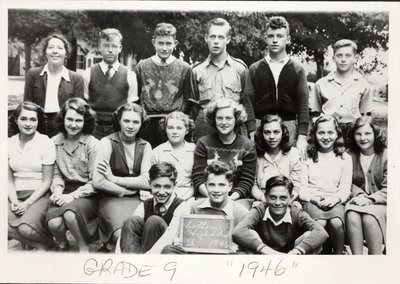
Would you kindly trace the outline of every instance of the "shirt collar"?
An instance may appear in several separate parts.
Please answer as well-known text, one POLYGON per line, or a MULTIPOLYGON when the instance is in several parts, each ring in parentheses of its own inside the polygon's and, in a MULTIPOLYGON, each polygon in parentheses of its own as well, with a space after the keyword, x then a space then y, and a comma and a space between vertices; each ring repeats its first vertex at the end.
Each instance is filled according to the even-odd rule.
MULTIPOLYGON (((24 150, 26 150, 30 148, 35 142, 38 138, 39 135, 37 131, 36 131, 33 138, 25 144, 24 150)), ((22 150, 20 147, 19 133, 16 134, 10 138, 10 142, 17 145, 19 151, 23 151, 22 150)))
POLYGON ((163 64, 161 62, 162 60, 157 54, 151 57, 152 61, 158 65, 168 65, 172 63, 172 62, 176 60, 176 57, 172 55, 171 55, 164 61, 167 63, 163 64))
MULTIPOLYGON (((233 64, 233 60, 231 56, 228 53, 227 56, 224 66, 226 64, 231 65, 233 64)), ((211 56, 209 55, 206 60, 207 64, 208 67, 211 63, 212 64, 215 66, 217 66, 216 63, 215 65, 211 59, 211 56)))
MULTIPOLYGON (((361 74, 358 72, 353 70, 351 74, 353 80, 358 81, 362 79, 363 78, 361 74)), ((337 81, 336 78, 336 71, 334 71, 330 72, 327 76, 327 80, 331 81, 333 80, 337 81)))
MULTIPOLYGON (((64 65, 60 74, 60 76, 65 80, 69 82, 70 82, 70 78, 68 70, 64 65)), ((40 74, 40 76, 42 76, 46 73, 48 74, 50 73, 48 68, 48 64, 46 64, 43 68, 40 74)))
POLYGON ((285 214, 283 218, 277 222, 275 222, 275 221, 272 217, 269 210, 269 207, 267 207, 265 213, 264 218, 263 216, 263 221, 271 220, 272 223, 276 226, 278 226, 283 223, 287 223, 292 224, 292 220, 290 212, 290 207, 288 207, 285 214))
MULTIPOLYGON (((109 64, 108 64, 103 61, 101 61, 100 64, 100 66, 104 74, 107 72, 109 64)), ((120 65, 121 65, 118 60, 116 61, 112 64, 113 69, 117 72, 120 65)))
MULTIPOLYGON (((56 146, 59 145, 63 145, 65 143, 66 139, 66 137, 64 133, 60 133, 60 134, 54 137, 54 143, 56 146)), ((87 144, 89 136, 90 135, 82 134, 79 139, 79 143, 82 144, 87 144)))
MULTIPOLYGON (((170 197, 169 200, 165 203, 163 205, 165 209, 164 214, 167 212, 173 201, 176 197, 176 193, 174 192, 173 192, 170 197)), ((154 197, 154 208, 158 203, 154 197)))
POLYGON ((289 56, 287 55, 281 60, 280 61, 276 61, 271 58, 269 54, 268 54, 265 56, 265 60, 269 63, 267 64, 275 63, 279 63, 283 65, 285 65, 289 60, 289 56))
POLYGON ((264 158, 268 161, 272 163, 272 162, 277 161, 280 159, 282 154, 283 154, 282 150, 279 150, 279 152, 277 156, 276 156, 274 160, 273 161, 271 157, 266 151, 264 154, 264 158))
POLYGON ((232 217, 233 217, 233 202, 228 196, 228 200, 225 206, 221 209, 213 207, 210 202, 210 199, 208 198, 205 199, 204 202, 198 205, 198 208, 211 208, 216 210, 220 210, 224 212, 227 216, 232 217))

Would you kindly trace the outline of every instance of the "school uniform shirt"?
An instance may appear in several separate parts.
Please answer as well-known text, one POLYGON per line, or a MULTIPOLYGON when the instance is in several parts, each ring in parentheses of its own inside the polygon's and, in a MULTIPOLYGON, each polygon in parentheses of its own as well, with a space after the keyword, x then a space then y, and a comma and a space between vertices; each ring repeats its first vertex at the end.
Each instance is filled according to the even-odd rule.
POLYGON ((233 232, 233 240, 240 245, 259 253, 264 244, 277 251, 286 253, 294 248, 295 240, 307 231, 311 232, 307 237, 306 235, 296 247, 305 254, 310 253, 319 247, 328 239, 328 235, 322 226, 315 221, 304 211, 294 206, 289 206, 283 218, 276 223, 270 215, 268 204, 264 203, 253 208, 235 228, 233 232))
POLYGON ((25 144, 24 148, 20 147, 19 133, 7 139, 8 141, 8 163, 13 173, 15 187, 16 191, 29 190, 36 190, 40 185, 42 181, 42 165, 53 165, 56 159, 55 146, 51 139, 46 135, 36 132, 33 138, 25 144))
POLYGON ((325 153, 318 152, 318 162, 314 163, 312 159, 308 158, 305 162, 308 179, 308 186, 301 189, 299 193, 299 197, 301 200, 309 202, 312 197, 319 197, 334 196, 339 198, 341 203, 346 202, 350 195, 352 180, 353 167, 351 158, 348 153, 343 153, 342 156, 338 156, 332 151, 325 153))
POLYGON ((65 182, 80 183, 85 184, 72 193, 75 199, 89 196, 95 193, 96 191, 93 186, 92 180, 92 176, 96 151, 96 146, 99 141, 91 135, 81 135, 74 149, 68 149, 66 146, 66 138, 64 133, 60 133, 52 138, 56 149, 56 163, 54 169, 53 180, 50 188, 52 192, 62 193, 65 188, 65 182))
POLYGON ((154 164, 162 162, 168 162, 172 164, 176 167, 178 175, 176 182, 176 186, 175 193, 180 197, 184 196, 189 189, 193 188, 192 177, 192 171, 193 167, 194 155, 195 144, 185 141, 183 150, 178 151, 180 152, 175 152, 170 142, 166 140, 166 142, 158 146, 153 150, 152 154, 151 163, 154 164))
POLYGON ((140 87, 139 95, 141 104, 144 107, 148 114, 162 114, 169 113, 176 110, 179 111, 185 111, 185 106, 189 96, 189 74, 190 68, 189 64, 171 55, 166 60, 164 64, 159 57, 156 55, 140 61, 134 69, 138 76, 140 87))
POLYGON ((351 75, 351 83, 345 87, 337 80, 335 71, 322 78, 317 81, 310 97, 310 108, 314 110, 325 114, 334 116, 340 123, 346 123, 353 122, 362 115, 372 111, 372 95, 371 88, 368 82, 364 79, 360 73, 353 71, 351 75))
POLYGON ((191 101, 199 106, 203 109, 207 107, 208 103, 217 99, 224 98, 231 99, 241 104, 245 107, 248 117, 246 124, 248 132, 255 131, 256 127, 252 101, 254 98, 254 91, 250 80, 248 68, 242 60, 232 57, 228 55, 225 63, 221 68, 213 63, 210 56, 204 61, 198 64, 193 67, 190 75, 191 101))

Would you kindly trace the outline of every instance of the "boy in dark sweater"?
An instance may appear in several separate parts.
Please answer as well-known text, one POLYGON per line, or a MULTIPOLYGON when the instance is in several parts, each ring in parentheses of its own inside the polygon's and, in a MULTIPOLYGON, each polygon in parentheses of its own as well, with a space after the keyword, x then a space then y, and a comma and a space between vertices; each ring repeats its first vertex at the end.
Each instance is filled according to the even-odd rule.
POLYGON ((189 72, 190 68, 188 63, 177 58, 172 54, 178 43, 176 39, 176 29, 172 24, 166 23, 158 23, 155 29, 152 41, 156 54, 149 58, 140 61, 135 68, 138 78, 138 82, 140 87, 139 96, 140 103, 145 109, 149 117, 149 121, 142 131, 142 138, 150 143, 153 149, 167 140, 165 133, 161 125, 165 120, 166 115, 174 111, 189 112, 185 109, 189 94, 189 72))
POLYGON ((277 114, 282 118, 290 133, 290 143, 296 142, 296 146, 299 150, 302 157, 306 159, 307 139, 309 120, 308 100, 309 98, 306 75, 304 68, 289 58, 286 51, 286 47, 290 42, 289 24, 284 17, 271 17, 267 25, 266 36, 266 42, 268 46, 268 55, 250 66, 249 70, 252 83, 255 93, 255 99, 254 110, 256 119, 260 119, 267 114, 277 114))
POLYGON ((328 239, 328 235, 324 228, 311 218, 307 213, 296 207, 290 205, 293 187, 292 182, 286 177, 282 175, 278 175, 269 179, 266 183, 266 202, 256 207, 252 208, 248 215, 236 226, 233 232, 233 240, 238 244, 244 248, 260 254, 309 254, 318 253, 323 243, 328 239))
POLYGON ((182 199, 178 198, 174 192, 177 176, 177 170, 172 164, 166 163, 159 163, 152 166, 149 171, 150 183, 153 198, 149 198, 139 205, 133 215, 124 222, 121 233, 120 244, 121 252, 126 253, 147 253, 164 233, 170 224, 172 219, 179 219, 179 215, 190 213, 190 207, 182 199))

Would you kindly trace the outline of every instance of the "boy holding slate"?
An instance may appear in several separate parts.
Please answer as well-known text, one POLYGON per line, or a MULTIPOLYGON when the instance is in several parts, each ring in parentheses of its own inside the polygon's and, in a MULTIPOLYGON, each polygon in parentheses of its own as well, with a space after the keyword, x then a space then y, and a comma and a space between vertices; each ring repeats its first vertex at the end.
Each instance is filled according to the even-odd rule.
MULTIPOLYGON (((230 168, 226 163, 219 161, 215 161, 208 165, 205 170, 206 186, 209 197, 197 200, 191 205, 190 214, 213 215, 218 215, 233 218, 234 226, 236 226, 245 215, 248 214, 248 210, 243 206, 230 199, 228 195, 232 187, 232 181, 233 173, 230 168)), ((187 252, 181 247, 181 239, 177 238, 179 241, 173 240, 178 235, 179 223, 173 220, 166 233, 154 247, 151 251, 153 253, 174 254, 183 254, 187 252)), ((231 249, 233 253, 237 248, 232 248, 231 249)))
POLYGON ((163 162, 152 166, 149 171, 150 185, 153 197, 146 200, 139 205, 133 215, 124 222, 121 233, 120 246, 122 253, 145 253, 153 247, 153 246, 165 232, 173 219, 179 222, 179 216, 183 214, 189 214, 190 210, 189 206, 181 199, 177 197, 174 191, 176 186, 177 170, 172 164, 163 162))
POLYGON ((292 182, 282 174, 271 178, 266 183, 266 202, 251 209, 249 213, 235 228, 233 232, 233 240, 244 248, 260 254, 313 254, 318 253, 323 243, 328 239, 328 235, 322 226, 312 219, 307 213, 296 207, 290 205, 293 187, 292 182))

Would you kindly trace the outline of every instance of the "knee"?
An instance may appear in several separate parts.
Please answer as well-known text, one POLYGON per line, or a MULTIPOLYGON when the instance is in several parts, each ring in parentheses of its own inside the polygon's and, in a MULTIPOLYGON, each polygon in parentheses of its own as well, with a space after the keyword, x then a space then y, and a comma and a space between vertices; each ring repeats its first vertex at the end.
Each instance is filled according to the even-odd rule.
POLYGON ((32 228, 28 225, 24 224, 22 224, 18 227, 18 231, 20 235, 27 239, 36 239, 40 238, 39 234, 32 228))
POLYGON ((344 230, 343 229, 343 222, 338 218, 334 218, 329 220, 330 227, 336 231, 344 230))
POLYGON ((70 210, 66 210, 68 211, 64 212, 63 216, 64 220, 68 223, 76 222, 76 216, 74 212, 70 210))
POLYGON ((135 228, 141 223, 143 223, 143 219, 137 216, 131 216, 123 222, 122 231, 130 231, 134 228, 135 228))
POLYGON ((321 226, 325 228, 327 224, 327 221, 325 220, 320 220, 322 219, 316 221, 321 225, 321 226))
POLYGON ((61 217, 57 217, 52 219, 51 218, 48 222, 48 225, 51 231, 52 230, 56 230, 60 228, 63 224, 63 219, 61 217))
POLYGON ((378 226, 378 222, 376 220, 373 216, 367 214, 363 214, 362 217, 362 219, 363 227, 368 228, 372 228, 378 226))
POLYGON ((147 226, 156 226, 162 224, 166 224, 166 223, 162 217, 155 215, 150 216, 146 221, 145 224, 147 226))
POLYGON ((360 215, 360 214, 353 211, 349 211, 346 215, 346 223, 350 226, 352 226, 359 225, 361 220, 360 215))

